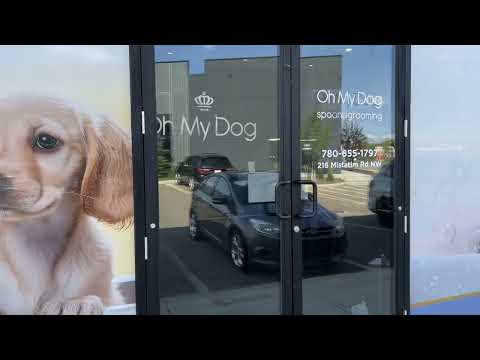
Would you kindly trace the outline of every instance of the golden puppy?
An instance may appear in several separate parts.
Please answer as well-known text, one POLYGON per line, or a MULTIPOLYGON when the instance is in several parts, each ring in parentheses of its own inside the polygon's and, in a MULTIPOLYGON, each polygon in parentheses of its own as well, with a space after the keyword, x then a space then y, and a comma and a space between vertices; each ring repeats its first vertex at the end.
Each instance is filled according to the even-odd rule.
POLYGON ((103 235, 99 222, 128 227, 133 217, 133 196, 131 142, 129 137, 116 126, 104 118, 61 100, 44 97, 13 97, 0 100, 0 314, 102 314, 103 307, 122 303, 121 296, 112 285, 112 255, 109 239, 103 235))

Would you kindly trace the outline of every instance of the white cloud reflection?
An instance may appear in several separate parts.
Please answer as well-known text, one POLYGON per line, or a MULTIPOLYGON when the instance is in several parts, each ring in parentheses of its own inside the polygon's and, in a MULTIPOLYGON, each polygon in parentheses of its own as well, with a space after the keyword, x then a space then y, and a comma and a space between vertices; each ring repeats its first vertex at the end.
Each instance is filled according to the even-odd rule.
POLYGON ((91 45, 46 45, 45 48, 47 52, 56 57, 61 57, 69 59, 75 59, 82 62, 99 64, 97 63, 108 63, 114 61, 115 57, 110 47, 99 46, 91 45))

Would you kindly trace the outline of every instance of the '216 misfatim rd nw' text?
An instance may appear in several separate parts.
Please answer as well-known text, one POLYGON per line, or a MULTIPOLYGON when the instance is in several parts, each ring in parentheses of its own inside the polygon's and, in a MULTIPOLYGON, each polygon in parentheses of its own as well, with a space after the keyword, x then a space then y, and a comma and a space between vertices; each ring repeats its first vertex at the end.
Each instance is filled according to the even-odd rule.
POLYGON ((334 161, 335 162, 322 161, 324 162, 318 162, 317 167, 317 169, 326 169, 330 168, 334 169, 357 168, 376 168, 381 167, 382 163, 381 161, 357 161, 359 162, 349 161, 346 162, 342 161, 338 162, 334 161))

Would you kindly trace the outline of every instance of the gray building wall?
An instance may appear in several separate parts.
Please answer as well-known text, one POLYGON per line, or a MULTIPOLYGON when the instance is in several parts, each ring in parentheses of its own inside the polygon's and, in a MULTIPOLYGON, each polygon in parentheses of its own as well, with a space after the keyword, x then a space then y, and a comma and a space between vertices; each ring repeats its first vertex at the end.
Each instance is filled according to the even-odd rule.
MULTIPOLYGON (((325 56, 323 57, 310 57, 301 59, 301 115, 302 129, 304 129, 308 120, 318 112, 324 111, 337 112, 341 112, 341 104, 322 104, 317 101, 316 96, 319 89, 328 89, 334 92, 341 90, 342 78, 342 61, 341 56, 325 56)), ((328 124, 332 131, 332 140, 331 145, 339 149, 340 141, 341 121, 338 119, 326 119, 322 120, 318 120, 328 124)))
MULTIPOLYGON (((278 136, 278 111, 277 66, 278 58, 274 57, 265 58, 233 59, 205 60, 205 73, 189 75, 188 62, 156 63, 157 113, 169 113, 174 124, 174 130, 172 134, 172 162, 176 164, 187 156, 200 153, 213 152, 228 156, 235 167, 242 170, 248 170, 248 161, 254 161, 256 170, 275 170, 277 158, 278 136), (226 118, 231 123, 238 122, 244 126, 247 122, 256 123, 256 138, 252 141, 247 141, 244 134, 238 137, 230 134, 223 136, 215 136, 215 116, 226 118), (201 111, 193 99, 203 93, 213 98, 214 102, 208 111, 201 111), (200 127, 194 129, 191 136, 185 129, 181 132, 183 116, 192 130, 196 118, 209 130, 205 139, 200 127)), ((316 92, 322 88, 334 90, 341 88, 341 56, 305 58, 301 60, 302 72, 301 121, 303 130, 305 125, 317 111, 340 111, 342 107, 338 104, 327 105, 318 103, 316 99, 316 92)), ((316 120, 329 122, 332 130, 331 143, 332 148, 339 148, 341 125, 340 120, 316 120)), ((225 130, 225 123, 219 120, 220 132, 225 130)))
MULTIPOLYGON (((155 68, 156 96, 156 102, 157 114, 168 114, 171 116, 166 120, 170 120, 175 124, 181 124, 182 116, 188 116, 189 100, 188 92, 189 84, 188 74, 189 65, 187 61, 183 62, 165 63, 156 63, 155 68)), ((172 162, 175 164, 190 155, 190 140, 188 134, 181 133, 179 125, 171 127, 171 150, 172 162)))
MULTIPOLYGON (((340 119, 325 119, 321 120, 316 118, 317 112, 341 112, 343 106, 338 103, 327 103, 323 104, 317 101, 317 94, 320 89, 330 90, 335 93, 342 88, 342 57, 340 56, 333 56, 311 57, 301 58, 301 130, 302 146, 316 144, 306 140, 321 140, 315 138, 309 125, 313 118, 318 126, 320 121, 323 129, 327 126, 330 130, 329 138, 325 137, 328 140, 325 149, 340 149, 342 122, 340 119)), ((341 158, 319 159, 320 153, 313 157, 310 151, 302 150, 302 165, 306 165, 305 171, 317 173, 315 162, 321 160, 328 160, 332 161, 339 160, 341 158)), ((340 169, 334 169, 333 173, 339 173, 340 169)), ((325 170, 320 170, 320 172, 325 172, 325 170)))
MULTIPOLYGON (((234 136, 230 134, 223 136, 216 136, 212 130, 204 142, 201 137, 191 137, 191 149, 193 153, 210 152, 218 153, 228 156, 235 167, 244 170, 248 170, 248 161, 254 161, 256 170, 271 170, 276 167, 271 156, 277 154, 276 147, 272 148, 274 141, 268 140, 278 138, 277 109, 277 58, 250 58, 246 63, 243 59, 209 60, 205 61, 205 74, 190 76, 190 100, 199 95, 204 91, 216 100, 209 112, 199 111, 193 101, 190 106, 190 116, 193 120, 196 115, 201 119, 211 119, 211 126, 215 126, 215 115, 228 119, 230 123, 238 122, 244 125, 249 122, 256 123, 256 137, 254 141, 246 141, 244 136, 234 136)), ((219 132, 223 133, 225 129, 225 123, 219 120, 219 132)), ((238 125, 233 130, 239 130, 238 125)))

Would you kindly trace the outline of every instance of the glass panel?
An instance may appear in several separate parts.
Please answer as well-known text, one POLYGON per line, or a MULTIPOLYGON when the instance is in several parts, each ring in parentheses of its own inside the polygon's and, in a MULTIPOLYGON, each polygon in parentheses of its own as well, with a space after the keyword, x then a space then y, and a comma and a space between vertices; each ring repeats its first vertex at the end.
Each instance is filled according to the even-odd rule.
POLYGON ((410 297, 412 314, 451 314, 455 315, 480 314, 480 284, 478 280, 480 273, 480 193, 479 188, 480 168, 475 164, 480 155, 478 135, 478 85, 480 81, 480 46, 411 46, 411 132, 410 257, 410 297))
POLYGON ((394 152, 394 51, 392 46, 315 46, 301 46, 301 179, 316 181, 318 200, 315 214, 312 186, 302 186, 302 201, 305 217, 301 223, 304 271, 303 290, 303 308, 305 314, 388 314, 392 312, 393 184, 392 168, 394 152))
POLYGON ((159 261, 161 314, 275 314, 279 312, 279 247, 280 237, 273 199, 264 196, 273 194, 277 178, 271 176, 278 170, 277 91, 277 46, 243 46, 217 45, 167 46, 155 46, 158 134, 158 156, 160 224, 159 235, 160 246, 159 261), (181 162, 193 154, 198 158, 186 164, 181 162), (217 194, 211 192, 217 185, 217 194))
POLYGON ((129 46, 101 46, 41 45, 35 46, 0 46, 0 170, 0 314, 100 314, 135 314, 135 265, 133 218, 133 191, 129 46))

